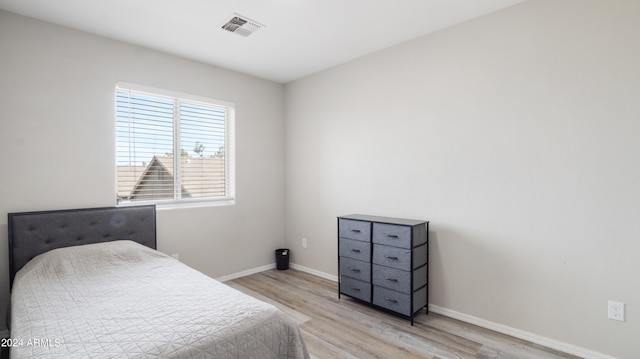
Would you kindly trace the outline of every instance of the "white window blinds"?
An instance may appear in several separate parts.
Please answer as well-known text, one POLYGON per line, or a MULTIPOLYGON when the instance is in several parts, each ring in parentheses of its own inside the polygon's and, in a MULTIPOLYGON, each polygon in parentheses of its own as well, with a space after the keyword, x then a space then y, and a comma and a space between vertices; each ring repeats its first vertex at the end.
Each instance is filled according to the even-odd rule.
POLYGON ((117 203, 146 202, 161 203, 228 200, 233 200, 233 149, 232 145, 233 105, 219 101, 177 94, 155 89, 156 93, 134 89, 120 85, 116 89, 116 191, 117 203))

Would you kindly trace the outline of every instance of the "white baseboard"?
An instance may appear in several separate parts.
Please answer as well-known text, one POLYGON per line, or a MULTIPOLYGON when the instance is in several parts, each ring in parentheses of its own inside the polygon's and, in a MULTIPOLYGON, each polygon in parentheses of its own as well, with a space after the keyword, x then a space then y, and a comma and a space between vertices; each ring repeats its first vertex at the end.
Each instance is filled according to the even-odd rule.
POLYGON ((466 314, 435 305, 429 303, 429 311, 445 316, 482 327, 487 329, 514 337, 534 343, 569 354, 575 355, 587 359, 617 359, 611 356, 566 343, 507 326, 466 314))
MULTIPOLYGON (((276 263, 270 264, 236 273, 220 277, 215 279, 221 282, 223 282, 258 273, 276 268, 276 263)), ((324 272, 318 271, 311 268, 300 265, 294 263, 290 263, 290 268, 311 274, 322 278, 336 282, 338 281, 338 277, 334 275, 328 274, 324 272)))
POLYGON ((271 263, 273 264, 270 264, 255 268, 220 277, 215 279, 221 282, 225 282, 226 281, 235 279, 254 274, 269 270, 275 268, 276 268, 276 263, 271 263))
MULTIPOLYGON (((514 328, 473 316, 435 305, 429 303, 429 310, 435 313, 488 329, 534 343, 569 354, 575 355, 587 359, 617 359, 611 356, 552 339, 514 328)), ((289 265, 293 269, 311 274, 334 282, 338 282, 338 276, 319 271, 314 269, 293 263, 289 265)), ((276 267, 275 263, 271 264, 222 277, 217 279, 222 282, 272 269, 276 267)))
POLYGON ((338 282, 338 276, 333 275, 323 272, 307 267, 293 263, 289 266, 296 270, 304 272, 335 282, 338 282))

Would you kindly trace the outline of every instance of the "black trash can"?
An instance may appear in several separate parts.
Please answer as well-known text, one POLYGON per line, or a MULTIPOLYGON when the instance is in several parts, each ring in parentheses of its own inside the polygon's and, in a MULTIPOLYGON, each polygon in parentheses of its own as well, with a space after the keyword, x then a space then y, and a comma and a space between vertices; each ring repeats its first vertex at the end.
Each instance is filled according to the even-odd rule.
POLYGON ((289 249, 277 249, 276 251, 275 249, 276 261, 276 268, 279 270, 285 270, 289 268, 289 257, 290 253, 289 249))

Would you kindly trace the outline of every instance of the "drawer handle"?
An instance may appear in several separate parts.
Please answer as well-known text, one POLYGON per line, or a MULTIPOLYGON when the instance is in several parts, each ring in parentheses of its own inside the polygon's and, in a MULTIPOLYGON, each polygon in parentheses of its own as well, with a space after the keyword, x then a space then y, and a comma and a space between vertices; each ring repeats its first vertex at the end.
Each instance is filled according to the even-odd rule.
POLYGON ((357 287, 350 286, 350 289, 357 291, 361 291, 361 289, 357 287))
POLYGON ((362 252, 358 249, 352 249, 354 248, 350 249, 350 251, 358 253, 362 252))
POLYGON ((396 282, 398 282, 398 279, 394 278, 387 277, 385 276, 384 278, 389 281, 396 282))
POLYGON ((361 270, 357 268, 349 267, 350 270, 354 272, 361 272, 361 270))
POLYGON ((397 235, 392 235, 390 234, 386 236, 388 236, 388 237, 396 239, 400 237, 397 235))
POLYGON ((351 231, 356 233, 360 233, 362 231, 358 229, 352 229, 351 231))
POLYGON ((398 303, 398 300, 386 297, 384 299, 389 302, 396 303, 398 303))
POLYGON ((385 255, 385 258, 392 260, 398 260, 398 257, 396 256, 389 256, 385 255))

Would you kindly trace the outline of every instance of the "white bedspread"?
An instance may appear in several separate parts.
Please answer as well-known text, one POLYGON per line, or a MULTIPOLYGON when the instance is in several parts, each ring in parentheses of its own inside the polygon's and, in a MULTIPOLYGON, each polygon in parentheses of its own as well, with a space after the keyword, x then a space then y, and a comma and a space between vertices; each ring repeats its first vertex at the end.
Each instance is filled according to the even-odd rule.
POLYGON ((130 241, 118 241, 53 250, 35 258, 16 274, 12 293, 11 358, 117 358, 128 357, 151 358, 239 358, 245 359, 286 358, 309 358, 298 328, 292 320, 273 306, 243 294, 161 253, 130 241))

